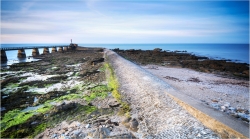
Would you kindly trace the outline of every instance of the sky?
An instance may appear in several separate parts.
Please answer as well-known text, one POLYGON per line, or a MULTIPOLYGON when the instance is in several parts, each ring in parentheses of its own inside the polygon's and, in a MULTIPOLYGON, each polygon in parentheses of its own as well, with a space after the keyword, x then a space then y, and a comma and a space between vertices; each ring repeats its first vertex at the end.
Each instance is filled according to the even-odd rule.
POLYGON ((142 0, 68 0, 1 0, 1 43, 70 43, 71 38, 76 43, 125 43, 129 44, 136 43, 249 43, 249 2, 244 0, 230 1, 222 0, 224 1, 210 0, 203 1, 197 0, 152 0, 150 1, 142 0))

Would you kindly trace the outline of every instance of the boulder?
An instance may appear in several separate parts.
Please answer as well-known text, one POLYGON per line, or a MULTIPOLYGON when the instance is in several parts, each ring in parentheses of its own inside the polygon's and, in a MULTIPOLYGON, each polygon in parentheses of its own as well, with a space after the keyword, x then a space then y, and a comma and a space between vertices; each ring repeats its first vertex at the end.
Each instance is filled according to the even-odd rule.
POLYGON ((118 107, 120 104, 117 100, 113 98, 114 99, 109 99, 108 103, 109 107, 113 108, 114 107, 118 107))

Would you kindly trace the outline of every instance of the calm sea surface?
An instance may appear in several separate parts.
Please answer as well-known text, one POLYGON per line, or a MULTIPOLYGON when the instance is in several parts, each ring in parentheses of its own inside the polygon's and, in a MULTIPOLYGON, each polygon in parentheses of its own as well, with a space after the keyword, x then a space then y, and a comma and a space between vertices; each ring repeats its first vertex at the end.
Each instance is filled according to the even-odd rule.
MULTIPOLYGON (((135 49, 148 50, 152 50, 155 48, 162 48, 160 49, 165 50, 176 51, 174 50, 183 51, 187 51, 188 53, 192 53, 196 55, 202 56, 206 56, 212 59, 220 59, 231 60, 235 62, 246 63, 250 64, 249 63, 249 44, 78 44, 79 46, 90 47, 104 47, 110 49, 118 48, 121 49, 135 49)), ((8 62, 6 63, 1 63, 1 66, 13 64, 12 63, 24 62, 28 62, 33 60, 35 60, 31 58, 19 59, 17 57, 17 50, 12 50, 14 51, 6 51, 6 53, 8 58, 8 62)), ((15 47, 34 46, 46 46, 65 45, 69 45, 67 44, 1 44, 2 49, 3 48, 8 47, 15 47)), ((32 55, 32 49, 26 49, 25 51, 27 57, 32 55)), ((43 51, 43 48, 39 49, 40 55, 43 51)), ((50 51, 51 53, 51 49, 50 47, 50 51)))

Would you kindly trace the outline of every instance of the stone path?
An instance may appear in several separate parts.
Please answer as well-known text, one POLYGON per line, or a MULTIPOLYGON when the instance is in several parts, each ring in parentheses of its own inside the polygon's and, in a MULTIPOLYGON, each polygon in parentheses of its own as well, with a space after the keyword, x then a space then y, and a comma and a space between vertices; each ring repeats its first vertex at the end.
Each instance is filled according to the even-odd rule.
POLYGON ((202 123, 197 120, 181 107, 172 99, 168 96, 166 92, 174 89, 164 82, 138 66, 122 58, 112 51, 106 50, 105 52, 109 61, 115 70, 118 79, 120 84, 120 91, 124 97, 125 100, 131 104, 131 116, 139 121, 138 131, 133 134, 139 138, 221 138, 211 130, 205 127, 202 123))

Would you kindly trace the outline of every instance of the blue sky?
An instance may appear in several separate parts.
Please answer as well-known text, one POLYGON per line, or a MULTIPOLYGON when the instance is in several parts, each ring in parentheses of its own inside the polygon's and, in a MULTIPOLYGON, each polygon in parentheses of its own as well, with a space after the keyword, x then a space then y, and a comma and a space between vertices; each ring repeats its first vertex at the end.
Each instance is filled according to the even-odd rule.
POLYGON ((152 1, 138 0, 107 0, 103 1, 97 0, 1 0, 1 43, 69 43, 71 38, 76 43, 249 43, 249 1, 218 1, 214 0, 204 1, 177 0, 173 1, 161 0, 152 1))

